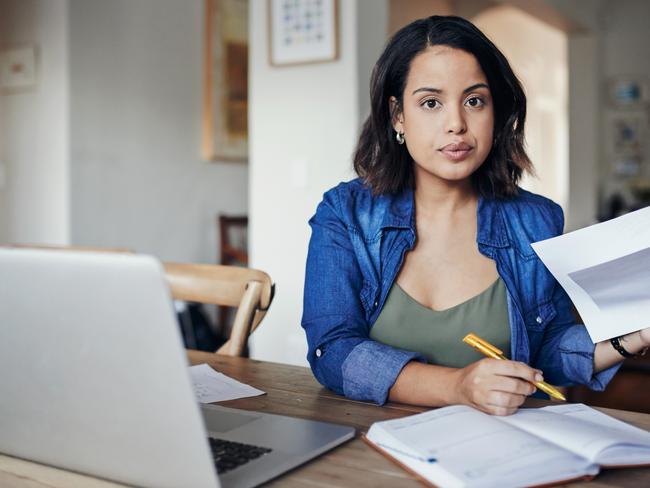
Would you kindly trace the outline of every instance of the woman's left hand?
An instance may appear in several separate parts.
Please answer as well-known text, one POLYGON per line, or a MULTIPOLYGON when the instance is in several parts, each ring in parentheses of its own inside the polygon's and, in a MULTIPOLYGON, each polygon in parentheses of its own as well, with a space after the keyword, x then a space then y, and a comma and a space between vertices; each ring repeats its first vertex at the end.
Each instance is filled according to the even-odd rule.
POLYGON ((641 338, 643 341, 645 345, 645 347, 650 347, 650 327, 649 327, 639 331, 641 338))

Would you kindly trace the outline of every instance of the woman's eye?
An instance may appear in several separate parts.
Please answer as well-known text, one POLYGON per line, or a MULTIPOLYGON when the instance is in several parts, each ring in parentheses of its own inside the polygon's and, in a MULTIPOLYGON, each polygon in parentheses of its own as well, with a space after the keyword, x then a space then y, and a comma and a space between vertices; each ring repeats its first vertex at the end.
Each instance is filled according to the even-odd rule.
POLYGON ((423 106, 425 106, 427 108, 432 109, 436 108, 439 104, 438 100, 434 99, 429 99, 425 101, 424 100, 423 106))
POLYGON ((481 107, 486 104, 484 102, 481 98, 476 97, 472 97, 466 101, 466 104, 473 108, 477 108, 481 107))

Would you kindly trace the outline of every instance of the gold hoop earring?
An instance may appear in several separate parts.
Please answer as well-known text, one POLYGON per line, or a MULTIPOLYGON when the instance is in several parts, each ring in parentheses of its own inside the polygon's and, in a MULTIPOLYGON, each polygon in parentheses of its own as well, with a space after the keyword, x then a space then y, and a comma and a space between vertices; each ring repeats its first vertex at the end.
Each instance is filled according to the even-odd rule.
POLYGON ((403 132, 396 131, 396 140, 399 145, 403 145, 405 141, 403 132))

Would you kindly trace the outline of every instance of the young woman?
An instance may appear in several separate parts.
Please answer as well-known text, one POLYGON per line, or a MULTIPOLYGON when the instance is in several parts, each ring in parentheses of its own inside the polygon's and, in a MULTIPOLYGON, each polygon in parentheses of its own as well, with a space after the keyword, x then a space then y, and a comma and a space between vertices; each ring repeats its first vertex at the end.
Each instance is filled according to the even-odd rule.
MULTIPOLYGON (((556 385, 584 384, 601 391, 614 374, 623 357, 609 341, 594 346, 584 326, 575 324, 569 299, 537 257, 529 244, 563 233, 563 215, 559 205, 517 187, 522 173, 533 169, 524 149, 525 94, 504 56, 473 24, 461 18, 433 16, 407 25, 390 40, 374 69, 371 84, 371 113, 364 126, 354 157, 354 167, 360 178, 328 190, 311 221, 312 232, 307 263, 303 321, 309 345, 308 360, 317 379, 328 388, 354 399, 371 400, 379 404, 389 400, 431 406, 466 404, 496 415, 512 414, 534 390, 533 381, 542 379, 556 385), (504 351, 511 360, 486 359, 461 341, 468 332, 474 332, 504 351)), ((631 355, 650 346, 650 328, 621 338, 620 345, 631 355)))

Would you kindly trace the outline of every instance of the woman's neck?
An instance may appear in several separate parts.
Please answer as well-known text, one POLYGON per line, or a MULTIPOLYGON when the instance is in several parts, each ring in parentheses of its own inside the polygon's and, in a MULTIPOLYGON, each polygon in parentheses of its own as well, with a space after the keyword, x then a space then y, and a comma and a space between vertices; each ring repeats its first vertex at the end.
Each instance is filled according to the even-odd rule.
POLYGON ((414 200, 418 215, 429 218, 434 217, 448 218, 468 210, 473 211, 475 210, 478 199, 470 179, 456 182, 440 182, 440 184, 420 184, 416 181, 414 196, 414 200))

